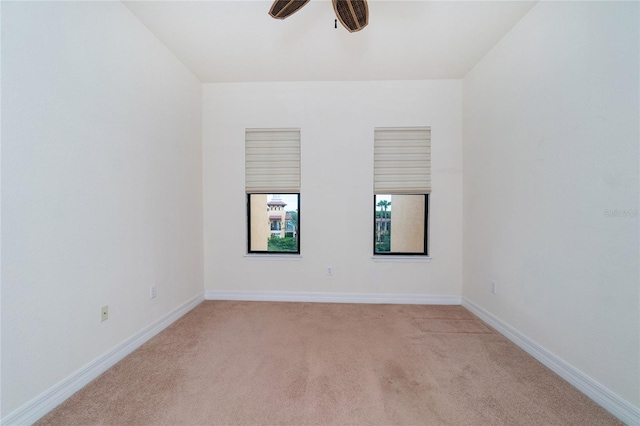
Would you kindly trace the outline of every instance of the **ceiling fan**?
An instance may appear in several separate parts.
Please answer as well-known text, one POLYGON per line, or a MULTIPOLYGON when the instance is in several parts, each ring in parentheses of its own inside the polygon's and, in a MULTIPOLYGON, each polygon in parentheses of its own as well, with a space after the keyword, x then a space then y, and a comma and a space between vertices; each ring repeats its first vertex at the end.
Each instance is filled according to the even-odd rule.
MULTIPOLYGON (((366 0, 332 0, 333 7, 337 17, 346 29, 351 32, 357 32, 364 28, 368 23, 368 8, 366 0)), ((275 0, 269 12, 272 17, 278 19, 285 19, 302 8, 310 0, 275 0)))

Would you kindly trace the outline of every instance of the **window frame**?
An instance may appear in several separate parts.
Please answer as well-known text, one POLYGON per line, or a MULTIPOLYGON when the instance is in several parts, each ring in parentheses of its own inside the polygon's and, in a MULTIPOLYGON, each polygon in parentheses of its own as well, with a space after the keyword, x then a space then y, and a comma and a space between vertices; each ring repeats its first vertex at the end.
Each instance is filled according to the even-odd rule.
MULTIPOLYGON (((300 193, 293 193, 279 192, 280 195, 297 195, 297 215, 298 213, 296 234, 297 236, 297 251, 280 251, 258 250, 251 250, 251 196, 265 194, 265 193, 251 192, 253 193, 246 193, 247 198, 246 201, 247 227, 247 255, 301 255, 301 217, 300 213, 301 209, 300 198, 300 193)), ((286 220, 286 209, 285 211, 285 222, 286 220)), ((285 224, 285 235, 286 233, 286 222, 285 224)), ((267 193, 271 195, 276 193, 267 193)))
POLYGON ((372 235, 373 249, 373 256, 404 256, 427 257, 429 256, 429 245, 428 240, 429 232, 428 228, 429 218, 429 203, 430 193, 422 194, 373 194, 373 231, 372 235), (376 210, 377 206, 376 199, 376 195, 405 195, 424 196, 425 209, 424 218, 424 243, 423 252, 376 252, 376 210))

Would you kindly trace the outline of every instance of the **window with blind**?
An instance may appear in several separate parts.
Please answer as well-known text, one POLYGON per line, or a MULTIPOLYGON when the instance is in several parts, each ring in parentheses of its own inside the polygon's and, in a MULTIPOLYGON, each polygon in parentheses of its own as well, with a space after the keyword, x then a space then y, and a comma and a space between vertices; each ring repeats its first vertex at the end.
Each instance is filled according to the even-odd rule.
POLYGON ((248 253, 300 254, 300 129, 247 129, 245 135, 245 188, 247 197, 248 253))
POLYGON ((431 191, 431 133, 428 127, 418 128, 376 128, 374 132, 374 255, 428 255, 428 217, 429 195, 431 191))

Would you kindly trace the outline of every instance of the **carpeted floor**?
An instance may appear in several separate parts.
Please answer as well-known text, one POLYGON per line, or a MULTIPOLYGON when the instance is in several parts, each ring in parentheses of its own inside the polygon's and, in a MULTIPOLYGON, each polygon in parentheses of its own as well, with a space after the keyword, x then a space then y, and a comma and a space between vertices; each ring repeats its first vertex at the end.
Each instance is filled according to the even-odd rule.
POLYGON ((102 375, 42 419, 40 425, 147 425, 154 424, 177 425, 245 424, 278 425, 596 425, 621 424, 612 416, 574 388, 460 306, 380 305, 206 301, 102 375))

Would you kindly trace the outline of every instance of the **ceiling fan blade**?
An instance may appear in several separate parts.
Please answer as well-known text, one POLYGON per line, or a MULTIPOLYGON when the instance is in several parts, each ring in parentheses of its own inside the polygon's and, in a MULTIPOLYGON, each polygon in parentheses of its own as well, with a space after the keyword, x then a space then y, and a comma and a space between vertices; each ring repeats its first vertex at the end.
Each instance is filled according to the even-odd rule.
POLYGON ((310 0, 275 0, 270 9, 269 15, 277 19, 284 19, 296 12, 304 6, 310 0))
POLYGON ((368 6, 366 0, 332 0, 333 6, 336 14, 341 23, 348 31, 353 32, 359 31, 365 27, 368 23, 368 6))

